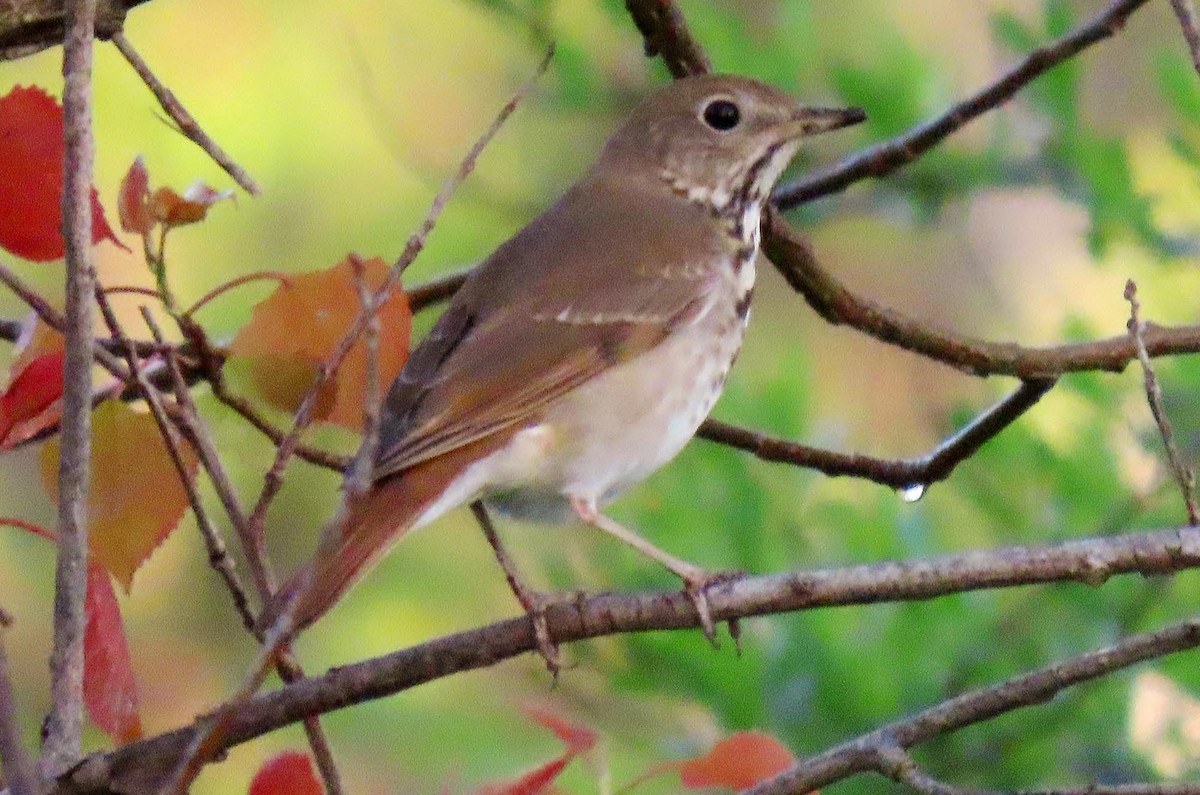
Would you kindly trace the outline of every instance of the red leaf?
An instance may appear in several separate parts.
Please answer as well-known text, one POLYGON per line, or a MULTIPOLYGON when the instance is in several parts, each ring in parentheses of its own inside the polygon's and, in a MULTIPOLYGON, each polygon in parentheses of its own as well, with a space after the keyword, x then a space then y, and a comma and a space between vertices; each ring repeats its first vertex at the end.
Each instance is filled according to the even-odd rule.
POLYGON ((48 411, 63 395, 63 377, 62 373, 64 353, 61 349, 36 356, 15 374, 8 387, 0 397, 0 450, 8 450, 37 433, 41 429, 58 421, 59 411, 48 411))
POLYGON ((572 758, 571 754, 567 753, 510 782, 485 785, 475 790, 473 795, 544 795, 572 758))
POLYGON ((526 705, 522 708, 527 716, 543 727, 553 732, 564 743, 568 754, 573 756, 585 753, 593 748, 598 740, 598 734, 589 727, 569 721, 548 708, 534 705, 526 705))
MULTIPOLYGON (((60 230, 62 225, 61 200, 63 185, 63 114, 60 104, 40 87, 17 87, 0 99, 0 246, 17 256, 36 261, 50 261, 64 256, 64 244, 60 230)), ((124 248, 105 219, 94 188, 91 193, 93 244, 106 238, 124 248)))
POLYGON ((311 759, 308 754, 296 751, 285 751, 268 760, 261 766, 251 783, 248 795, 322 795, 325 791, 315 773, 311 759))
MULTIPOLYGON (((84 641, 84 703, 93 722, 120 744, 141 738, 142 730, 138 713, 138 697, 124 627, 108 573, 97 564, 89 561, 87 590, 85 605, 87 617, 84 641)), ((37 525, 17 519, 0 518, 0 524, 20 528, 57 544, 55 533, 37 525)))
POLYGON ((735 790, 742 790, 753 786, 784 771, 794 763, 794 758, 789 750, 772 736, 762 732, 749 731, 737 733, 720 741, 705 755, 678 763, 683 785, 689 788, 725 787, 735 790))
POLYGON ((138 713, 138 694, 122 619, 108 572, 97 563, 88 563, 87 618, 84 641, 84 700, 92 721, 119 745, 141 738, 142 730, 138 713))

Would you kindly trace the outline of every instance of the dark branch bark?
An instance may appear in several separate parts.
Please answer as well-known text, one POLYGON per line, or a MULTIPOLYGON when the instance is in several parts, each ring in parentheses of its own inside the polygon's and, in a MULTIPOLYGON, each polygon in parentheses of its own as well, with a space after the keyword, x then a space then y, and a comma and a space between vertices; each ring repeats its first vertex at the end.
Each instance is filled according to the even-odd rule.
MULTIPOLYGON (((777 212, 770 212, 765 219, 764 252, 788 282, 828 323, 848 325, 881 341, 908 350, 973 375, 1009 375, 1029 381, 1053 378, 1069 372, 1098 371, 1119 372, 1138 357, 1137 344, 1128 334, 1087 342, 1038 347, 988 341, 934 328, 900 312, 851 293, 818 265, 809 243, 783 220, 777 212)), ((1165 327, 1147 323, 1142 334, 1148 354, 1153 357, 1200 352, 1200 326, 1165 327)))
MULTIPOLYGON (((1110 577, 1121 573, 1162 574, 1200 566, 1200 528, 1178 529, 1080 540, 1047 547, 1019 547, 973 552, 922 561, 894 562, 745 578, 711 587, 708 597, 714 618, 722 620, 842 605, 930 599, 950 593, 1049 582, 1080 582, 1096 587, 1110 577)), ((253 696, 228 713, 221 747, 237 745, 313 714, 327 712, 389 695, 456 673, 486 667, 539 648, 531 618, 522 617, 451 635, 381 657, 336 668, 319 677, 299 681, 274 692, 253 696)), ((591 596, 549 604, 545 612, 549 633, 558 644, 619 633, 699 627, 694 606, 684 593, 673 591, 591 596)), ((59 782, 59 793, 139 792, 155 791, 169 777, 195 736, 195 727, 186 727, 91 757, 59 782)))
MULTIPOLYGON (((0 60, 9 60, 29 55, 50 47, 62 44, 66 27, 66 18, 63 0, 11 0, 0 6, 0 60)), ((148 0, 99 0, 96 4, 95 35, 101 38, 108 38, 122 29, 126 11, 148 0)))

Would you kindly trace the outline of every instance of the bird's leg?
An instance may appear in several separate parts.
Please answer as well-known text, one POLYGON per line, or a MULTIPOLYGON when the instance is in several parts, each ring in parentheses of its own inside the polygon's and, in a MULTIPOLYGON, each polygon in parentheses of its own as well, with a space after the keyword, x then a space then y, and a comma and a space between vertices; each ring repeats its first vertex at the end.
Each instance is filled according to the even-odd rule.
POLYGON ((587 524, 627 544, 660 564, 683 580, 685 592, 691 600, 697 612, 704 634, 713 645, 717 645, 715 628, 707 598, 707 588, 729 578, 725 575, 712 574, 693 564, 678 558, 660 549, 599 511, 594 501, 572 496, 570 502, 573 511, 587 524))
POLYGON ((558 647, 551 637, 546 617, 546 609, 555 600, 525 585, 516 568, 500 540, 494 525, 482 501, 476 499, 469 506, 494 553, 497 561, 503 570, 510 588, 532 622, 538 649, 549 671, 556 682, 562 666, 558 647))

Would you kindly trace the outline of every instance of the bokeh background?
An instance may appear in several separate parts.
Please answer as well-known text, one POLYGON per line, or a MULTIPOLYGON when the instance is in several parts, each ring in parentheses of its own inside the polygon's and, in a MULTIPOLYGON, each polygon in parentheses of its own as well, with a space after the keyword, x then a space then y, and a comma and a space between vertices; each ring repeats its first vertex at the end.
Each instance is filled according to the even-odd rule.
MULTIPOLYGON (((394 258, 444 178, 554 39, 559 50, 549 73, 480 160, 407 277, 411 284, 477 260, 546 205, 585 167, 623 111, 667 76, 643 51, 619 0, 359 0, 342 3, 154 0, 130 13, 127 36, 202 124, 266 189, 215 209, 204 224, 174 232, 168 252, 171 281, 184 303, 246 271, 325 269, 351 252, 394 258)), ((558 753, 554 740, 519 715, 520 703, 548 703, 603 732, 601 769, 572 768, 563 789, 586 794, 629 781, 655 762, 700 752, 729 731, 755 727, 775 733, 798 754, 813 752, 959 692, 1187 615, 1200 590, 1195 573, 1167 579, 1120 578, 1096 590, 1078 584, 972 594, 923 603, 840 609, 747 621, 740 658, 729 643, 713 652, 696 631, 615 638, 575 645, 557 688, 533 655, 324 717, 351 792, 437 792, 518 773, 558 753)), ((924 319, 976 335, 1031 344, 1124 333, 1124 280, 1137 278, 1146 316, 1158 322, 1196 323, 1200 88, 1166 3, 1136 13, 1127 29, 959 134, 940 151, 883 183, 865 182, 794 214, 826 266, 853 289, 924 319)), ((711 568, 762 572, 892 559, 1178 524, 1183 520, 1134 368, 1122 375, 1072 375, 1021 422, 913 505, 885 487, 762 463, 701 441, 616 505, 613 513, 670 551, 711 568)), ((1025 51, 1101 8, 1100 1, 685 0, 680 5, 720 70, 751 74, 820 104, 860 103, 872 121, 814 143, 797 167, 812 168, 908 127, 990 80, 1025 51)), ((764 266, 746 349, 715 416, 811 443, 886 456, 917 455, 1014 385, 1005 379, 977 380, 823 323, 764 266)), ((922 748, 917 757, 935 773, 962 785, 1016 788, 1185 777, 1200 760, 1200 675, 1187 655, 1123 674, 922 748)), ((465 510, 408 539, 297 646, 311 673, 515 614, 516 604, 465 510)), ((149 733, 176 727, 218 702, 239 682, 253 655, 189 518, 140 571, 123 603, 149 733)), ((154 100, 111 46, 97 46, 97 186, 113 217, 116 187, 135 155, 143 153, 155 184, 232 184, 201 152, 160 121, 154 100)), ((53 552, 43 541, 0 529, 0 600, 18 619, 6 638, 31 743, 46 705, 53 552)), ((587 532, 505 525, 502 532, 530 579, 548 588, 623 589, 673 585, 652 565, 587 532)), ((269 520, 276 565, 286 571, 306 555, 338 497, 336 477, 296 464, 269 520)), ((252 430, 201 393, 201 402, 249 499, 272 452, 252 430)), ((0 461, 0 514, 51 523, 34 448, 0 461)), ((255 768, 278 749, 305 746, 297 728, 237 748, 198 780, 199 793, 243 792, 255 768)), ((1186 455, 1197 455, 1199 367, 1187 358, 1159 363, 1159 373, 1186 455)), ((216 337, 231 338, 269 287, 247 287, 205 309, 201 319, 216 337)), ((0 91, 31 82, 61 93, 58 48, 0 68, 0 91)), ((105 243, 95 251, 107 283, 150 283, 141 259, 105 243)), ((59 295, 62 264, 19 264, 21 276, 59 295)), ((835 792, 886 792, 884 782, 858 779, 835 792)), ((344 448, 353 440, 325 430, 315 440, 344 448)), ((12 296, 0 295, 5 317, 24 313, 12 296)), ((676 792, 669 778, 638 791, 676 792)))

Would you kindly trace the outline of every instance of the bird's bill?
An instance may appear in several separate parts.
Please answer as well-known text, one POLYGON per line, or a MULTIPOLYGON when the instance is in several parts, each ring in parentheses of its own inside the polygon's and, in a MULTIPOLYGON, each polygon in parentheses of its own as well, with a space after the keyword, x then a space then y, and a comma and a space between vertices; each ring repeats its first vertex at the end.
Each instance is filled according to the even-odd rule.
POLYGON ((831 131, 858 124, 866 120, 866 113, 860 108, 853 107, 849 108, 803 108, 794 115, 794 123, 796 127, 796 134, 800 136, 809 136, 831 131))

